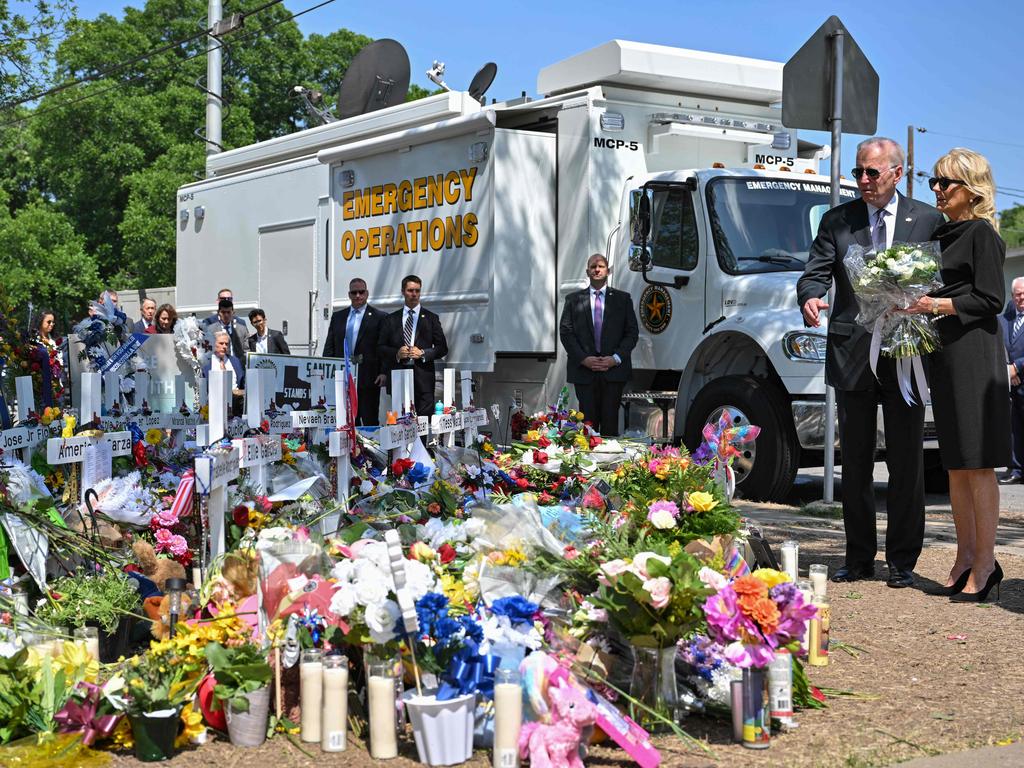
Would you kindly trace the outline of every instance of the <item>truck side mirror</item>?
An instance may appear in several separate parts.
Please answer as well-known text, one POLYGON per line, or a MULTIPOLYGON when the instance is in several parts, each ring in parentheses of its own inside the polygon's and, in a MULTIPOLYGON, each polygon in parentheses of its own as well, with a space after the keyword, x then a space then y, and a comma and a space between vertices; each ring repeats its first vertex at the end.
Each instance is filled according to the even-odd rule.
POLYGON ((652 261, 652 254, 650 246, 642 247, 638 245, 634 245, 629 247, 628 260, 628 267, 631 272, 644 272, 649 269, 652 261))
POLYGON ((651 239, 652 231, 652 218, 651 213, 653 206, 653 190, 646 188, 630 190, 630 239, 632 244, 637 246, 644 245, 651 239))
POLYGON ((282 335, 287 337, 288 333, 288 322, 289 321, 286 320, 282 321, 282 335))

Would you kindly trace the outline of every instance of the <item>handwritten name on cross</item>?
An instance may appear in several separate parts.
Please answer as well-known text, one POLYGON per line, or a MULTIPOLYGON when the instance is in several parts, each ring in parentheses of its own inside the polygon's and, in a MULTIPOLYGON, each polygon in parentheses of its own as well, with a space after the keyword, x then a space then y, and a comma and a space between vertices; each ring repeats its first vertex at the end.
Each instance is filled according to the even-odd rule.
POLYGON ((200 495, 206 509, 206 522, 203 528, 205 540, 201 547, 203 573, 213 559, 226 552, 225 531, 225 517, 227 502, 227 485, 239 476, 240 462, 239 449, 233 445, 229 448, 219 447, 211 450, 195 459, 195 488, 200 495))

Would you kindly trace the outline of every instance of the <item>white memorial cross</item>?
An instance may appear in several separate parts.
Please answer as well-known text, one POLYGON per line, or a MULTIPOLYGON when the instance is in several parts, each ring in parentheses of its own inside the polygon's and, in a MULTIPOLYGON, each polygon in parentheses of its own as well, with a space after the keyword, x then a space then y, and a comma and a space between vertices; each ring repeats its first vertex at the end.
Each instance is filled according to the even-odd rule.
POLYGON ((336 499, 341 506, 334 512, 323 519, 322 528, 324 535, 332 535, 339 526, 341 514, 349 509, 347 502, 350 492, 352 473, 351 460, 351 434, 348 419, 348 392, 344 370, 336 370, 334 379, 335 399, 335 408, 334 417, 335 429, 329 433, 329 455, 336 461, 336 499))
POLYGON ((392 373, 392 388, 391 407, 397 417, 401 420, 404 415, 412 418, 410 423, 401 423, 380 427, 379 434, 380 448, 394 451, 393 458, 404 458, 409 456, 412 443, 419 437, 421 427, 424 435, 427 431, 428 418, 424 417, 422 421, 417 417, 414 404, 413 371, 408 369, 394 369, 392 373))
POLYGON ((215 444, 223 438, 226 432, 229 410, 229 405, 232 393, 230 372, 213 367, 208 373, 208 403, 209 413, 208 424, 197 426, 197 443, 203 446, 215 444))
MULTIPOLYGON (((338 408, 331 408, 326 405, 327 401, 324 380, 322 373, 316 372, 311 375, 310 400, 312 409, 305 411, 290 411, 292 430, 302 429, 309 430, 309 442, 316 444, 322 444, 327 440, 325 430, 337 426, 345 425, 344 414, 338 415, 338 408)), ((344 376, 343 371, 337 371, 336 375, 344 376)), ((334 390, 337 392, 337 383, 334 390)))
POLYGON ((239 466, 249 470, 250 477, 253 487, 261 493, 266 494, 268 490, 267 466, 282 459, 281 437, 277 435, 261 435, 235 439, 231 442, 239 450, 239 466))
MULTIPOLYGON (((452 448, 455 444, 455 432, 462 427, 460 415, 452 409, 449 413, 435 414, 431 416, 431 430, 439 436, 439 443, 452 448)), ((455 388, 455 370, 447 367, 443 372, 443 388, 442 403, 445 409, 454 406, 455 398, 454 392, 455 388)))
POLYGON ((227 502, 227 484, 238 477, 240 465, 239 449, 233 444, 230 448, 220 447, 211 450, 195 459, 195 488, 205 503, 205 519, 202 526, 205 539, 201 546, 201 563, 204 573, 214 559, 226 551, 225 530, 225 518, 227 502))
POLYGON ((175 375, 174 388, 175 393, 174 402, 174 410, 170 415, 169 428, 173 430, 172 437, 172 445, 178 445, 184 443, 187 429, 194 428, 199 424, 200 418, 193 401, 191 406, 187 400, 185 376, 181 374, 175 375))
POLYGON ((84 464, 80 489, 80 497, 84 499, 84 492, 98 482, 111 476, 111 462, 113 457, 132 455, 132 436, 130 431, 107 432, 101 436, 78 436, 67 438, 62 437, 48 438, 47 443, 47 462, 54 466, 64 464, 84 464))
POLYGON ((6 452, 17 450, 22 461, 27 464, 30 460, 29 452, 33 446, 48 439, 50 435, 50 429, 41 425, 33 426, 19 426, 29 418, 29 413, 35 410, 32 380, 30 376, 15 378, 17 405, 16 415, 19 425, 7 430, 0 432, 0 449, 6 452))

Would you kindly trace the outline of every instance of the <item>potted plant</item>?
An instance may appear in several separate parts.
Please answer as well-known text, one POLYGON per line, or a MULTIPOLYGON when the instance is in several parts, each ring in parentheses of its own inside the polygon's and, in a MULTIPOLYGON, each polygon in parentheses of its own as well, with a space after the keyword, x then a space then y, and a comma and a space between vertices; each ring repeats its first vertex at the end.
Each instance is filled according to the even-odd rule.
POLYGON ((266 652, 258 645, 250 641, 245 641, 240 644, 227 646, 212 642, 205 647, 205 655, 213 671, 216 681, 214 692, 215 700, 214 709, 221 705, 225 708, 229 736, 232 744, 244 747, 258 747, 265 741, 268 721, 271 671, 266 652))

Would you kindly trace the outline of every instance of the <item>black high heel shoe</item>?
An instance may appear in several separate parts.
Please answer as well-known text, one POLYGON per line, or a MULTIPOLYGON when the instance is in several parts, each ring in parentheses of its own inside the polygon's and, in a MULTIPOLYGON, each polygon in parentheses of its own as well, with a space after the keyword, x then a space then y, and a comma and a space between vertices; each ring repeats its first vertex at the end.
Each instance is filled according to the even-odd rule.
POLYGON ((971 572, 971 568, 968 568, 959 575, 954 583, 949 586, 945 586, 931 590, 928 594, 940 596, 945 596, 949 597, 961 593, 965 587, 971 572))
POLYGON ((976 593, 970 593, 962 592, 950 597, 950 602, 975 602, 979 603, 984 602, 992 589, 996 588, 996 600, 998 603, 999 597, 999 585, 1003 578, 1003 572, 998 562, 995 562, 995 568, 988 578, 984 587, 976 593))

